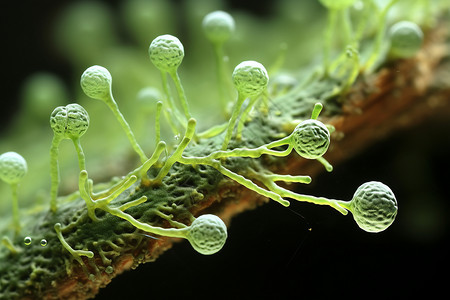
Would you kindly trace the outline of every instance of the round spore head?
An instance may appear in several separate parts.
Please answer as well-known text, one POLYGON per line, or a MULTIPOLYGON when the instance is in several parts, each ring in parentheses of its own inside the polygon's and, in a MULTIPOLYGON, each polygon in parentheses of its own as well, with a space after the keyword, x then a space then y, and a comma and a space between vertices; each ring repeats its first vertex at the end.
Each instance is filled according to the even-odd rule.
POLYGON ((265 67, 261 64, 255 61, 244 61, 237 65, 234 70, 232 75, 232 79, 234 84, 236 88, 239 93, 246 97, 256 96, 260 94, 265 90, 267 86, 269 81, 269 77, 265 67))
POLYGON ((339 10, 344 9, 352 5, 357 0, 319 0, 326 8, 334 10, 339 10))
POLYGON ((390 226, 393 222, 397 214, 398 208, 397 202, 395 196, 390 188, 386 185, 377 181, 371 181, 363 184, 357 189, 350 204, 352 213, 355 220, 360 228, 368 232, 381 232, 390 226))
POLYGON ((0 179, 9 184, 16 184, 20 182, 27 172, 27 164, 24 158, 19 154, 15 152, 6 152, 0 155, 0 179))
POLYGON ((50 124, 54 134, 62 138, 73 139, 80 138, 88 129, 90 120, 87 112, 80 104, 73 103, 66 106, 60 106, 54 109, 50 117, 50 124))
POLYGON ((294 148, 299 155, 305 158, 310 159, 315 159, 320 157, 325 154, 330 144, 330 133, 327 127, 321 122, 313 119, 309 119, 304 121, 297 125, 292 134, 292 141, 294 148))
POLYGON ((155 66, 161 71, 170 72, 174 71, 178 68, 182 61, 184 57, 184 48, 182 44, 178 38, 174 36, 166 34, 159 36, 152 41, 149 47, 149 53, 150 59, 155 66))
POLYGON ((85 70, 81 77, 80 83, 83 91, 88 97, 100 100, 104 100, 110 97, 111 86, 112 82, 112 77, 109 71, 105 68, 101 66, 95 65, 85 70))
POLYGON ((188 235, 188 239, 195 250, 202 254, 206 255, 210 255, 215 253, 219 251, 224 245, 226 241, 227 237, 227 230, 226 226, 222 220, 218 217, 214 215, 210 214, 206 214, 199 217, 191 224, 188 235))
POLYGON ((221 44, 228 40, 234 32, 235 28, 235 22, 232 16, 226 12, 222 11, 215 11, 206 15, 203 20, 202 25, 205 34, 208 39, 214 44, 221 44))
POLYGON ((406 21, 400 21, 392 26, 389 32, 390 41, 391 43, 390 48, 390 52, 394 57, 403 58, 408 58, 414 56, 418 51, 422 45, 423 41, 423 33, 419 26, 412 22, 406 21))

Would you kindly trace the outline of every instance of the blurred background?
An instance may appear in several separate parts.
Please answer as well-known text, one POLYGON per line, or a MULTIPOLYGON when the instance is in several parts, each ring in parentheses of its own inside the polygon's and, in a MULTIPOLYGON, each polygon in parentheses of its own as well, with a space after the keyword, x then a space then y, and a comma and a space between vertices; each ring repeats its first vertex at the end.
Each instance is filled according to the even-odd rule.
MULTIPOLYGON (((122 175, 132 168, 135 162, 125 137, 104 104, 84 97, 79 86, 79 77, 87 67, 97 64, 107 67, 113 76, 113 90, 119 106, 137 135, 138 140, 149 153, 153 147, 151 105, 138 94, 145 87, 160 89, 159 71, 148 60, 147 47, 157 35, 169 33, 178 36, 185 48, 186 55, 179 71, 195 117, 199 119, 200 129, 204 129, 221 119, 215 88, 213 51, 201 30, 201 19, 209 12, 220 9, 230 12, 236 20, 236 34, 226 45, 230 70, 240 61, 249 59, 258 60, 267 66, 274 65, 285 42, 288 46, 284 67, 289 72, 297 74, 316 59, 321 50, 325 11, 317 1, 272 0, 258 1, 211 1, 203 0, 181 1, 47 1, 15 1, 2 10, 0 31, 3 40, 0 57, 2 67, 0 125, 0 152, 15 151, 27 158, 29 170, 19 194, 21 206, 46 205, 50 182, 48 171, 48 153, 52 135, 47 119, 54 107, 74 102, 81 103, 91 115, 91 126, 82 140, 90 173, 97 181, 106 180, 112 175, 122 175)), ((118 299, 122 297, 161 297, 165 299, 183 297, 240 298, 320 298, 337 295, 361 298, 367 296, 410 296, 416 293, 441 293, 444 289, 449 250, 449 193, 447 187, 449 180, 450 126, 449 113, 444 111, 414 127, 393 133, 390 137, 349 160, 336 166, 333 172, 314 177, 311 185, 298 187, 302 193, 339 199, 350 199, 358 186, 365 181, 378 180, 388 184, 397 196, 399 208, 397 219, 389 229, 379 234, 371 234, 361 231, 350 216, 343 217, 332 209, 293 202, 288 210, 273 201, 255 210, 240 214, 231 223, 227 244, 217 255, 203 256, 195 252, 187 242, 177 244, 155 262, 145 264, 114 279, 111 284, 100 292, 96 299, 118 299)), ((76 189, 77 165, 72 144, 65 142, 60 151, 62 194, 76 189)), ((9 187, 0 183, 0 219, 10 220, 9 187)), ((169 130, 162 133, 165 139, 174 139, 169 130)))

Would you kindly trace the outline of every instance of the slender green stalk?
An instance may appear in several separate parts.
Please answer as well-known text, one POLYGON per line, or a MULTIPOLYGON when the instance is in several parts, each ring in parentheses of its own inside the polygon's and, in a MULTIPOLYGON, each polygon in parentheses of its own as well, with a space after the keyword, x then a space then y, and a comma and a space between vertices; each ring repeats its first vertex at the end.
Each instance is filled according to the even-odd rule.
POLYGON ((188 123, 187 128, 183 139, 174 152, 167 160, 164 165, 161 169, 157 176, 153 181, 156 182, 161 182, 161 181, 168 173, 173 165, 174 164, 178 161, 179 161, 185 148, 187 147, 193 137, 195 132, 196 120, 192 118, 188 121, 188 123))
POLYGON ((235 125, 237 119, 242 105, 246 98, 242 93, 238 92, 238 98, 236 103, 235 103, 231 117, 229 121, 226 133, 223 144, 222 145, 222 150, 226 150, 231 139, 235 125))
POLYGON ((239 120, 237 128, 236 138, 240 140, 242 137, 242 132, 244 125, 247 120, 248 115, 252 109, 255 103, 258 99, 257 95, 253 97, 251 97, 249 102, 247 106, 242 113, 239 120))
POLYGON ((4 246, 8 248, 13 255, 17 254, 17 253, 21 252, 21 250, 20 248, 16 248, 11 241, 7 236, 3 236, 2 238, 2 242, 4 246))
POLYGON ((78 162, 80 171, 84 170, 86 169, 85 160, 85 156, 82 147, 81 148, 80 138, 72 138, 73 143, 77 153, 78 158, 78 162))
POLYGON ((328 199, 323 197, 317 197, 306 195, 298 194, 283 188, 274 183, 273 181, 268 179, 261 175, 260 179, 271 191, 276 193, 283 197, 288 197, 298 201, 307 202, 319 205, 327 205, 332 207, 337 210, 344 215, 348 214, 348 211, 344 208, 340 206, 341 201, 336 200, 332 199, 328 199))
POLYGON ((160 71, 160 72, 162 80, 163 89, 167 99, 168 108, 165 109, 169 112, 169 114, 166 118, 173 128, 177 128, 174 133, 177 134, 180 132, 180 129, 175 126, 173 118, 174 119, 176 119, 181 126, 182 128, 186 128, 186 124, 187 120, 179 110, 177 106, 175 105, 172 94, 171 95, 169 83, 167 79, 167 72, 163 70, 160 71))
POLYGON ((228 123, 224 123, 222 124, 213 126, 203 132, 197 134, 197 137, 200 139, 206 139, 211 138, 218 135, 227 129, 228 125, 228 123))
POLYGON ((142 163, 146 161, 148 159, 146 155, 142 149, 137 142, 137 141, 129 125, 121 113, 119 109, 117 104, 112 95, 112 93, 110 93, 108 98, 104 100, 108 106, 111 110, 119 122, 126 134, 132 146, 135 151, 139 156, 142 163))
POLYGON ((274 200, 278 202, 284 206, 289 206, 289 201, 285 200, 279 195, 275 193, 262 188, 257 185, 250 180, 246 178, 241 175, 237 174, 222 166, 222 165, 219 161, 211 159, 194 157, 181 157, 178 161, 183 164, 198 165, 198 164, 211 166, 217 170, 224 175, 244 186, 251 190, 252 190, 263 196, 267 197, 274 200))
POLYGON ((337 11, 333 9, 328 9, 326 31, 325 30, 324 60, 323 59, 324 65, 324 76, 326 77, 330 75, 330 61, 333 37, 333 32, 335 27, 336 21, 337 11))
POLYGON ((93 258, 95 254, 91 251, 79 250, 74 250, 65 240, 62 234, 61 225, 60 223, 56 223, 54 226, 57 236, 59 240, 65 249, 78 261, 81 266, 85 269, 85 266, 83 261, 80 256, 85 256, 89 258, 93 258))
POLYGON ((19 212, 18 195, 17 191, 18 185, 17 183, 11 183, 10 186, 11 186, 12 194, 12 200, 13 220, 13 224, 16 236, 17 235, 19 234, 21 229, 19 212))
POLYGON ((157 145, 160 143, 161 139, 160 120, 161 112, 163 104, 161 101, 158 101, 156 107, 155 126, 155 145, 157 145))
POLYGON ((224 54, 223 47, 223 43, 213 43, 213 46, 216 63, 216 76, 220 102, 222 111, 226 117, 226 115, 228 102, 225 95, 226 86, 228 81, 225 73, 224 54))
POLYGON ((59 145, 62 139, 60 136, 55 135, 52 140, 52 144, 50 150, 50 173, 51 177, 50 206, 52 212, 56 212, 57 208, 57 199, 58 189, 60 181, 59 170, 58 158, 59 150, 59 145))
POLYGON ((177 70, 173 70, 175 71, 168 72, 174 82, 181 104, 181 105, 183 109, 186 120, 188 120, 192 117, 189 111, 188 104, 184 89, 181 83, 180 77, 179 76, 177 70))
POLYGON ((381 12, 378 12, 378 17, 377 32, 373 46, 370 56, 365 64, 364 69, 367 74, 373 71, 373 68, 378 59, 381 51, 382 44, 386 29, 386 16, 390 9, 398 0, 390 0, 389 2, 381 12))
POLYGON ((112 208, 108 206, 103 209, 109 213, 125 220, 137 228, 149 233, 155 234, 168 237, 181 238, 187 238, 187 234, 189 230, 189 227, 181 228, 163 228, 149 225, 149 224, 141 222, 135 219, 130 215, 124 212, 118 208, 112 208))
POLYGON ((222 151, 216 151, 204 158, 209 159, 220 159, 230 157, 244 157, 257 158, 265 154, 271 155, 279 157, 283 157, 289 155, 292 151, 294 145, 290 145, 291 136, 287 136, 287 137, 259 147, 251 149, 243 148, 236 148, 232 150, 222 151), (289 144, 287 149, 279 151, 270 149, 272 148, 281 146, 289 144))

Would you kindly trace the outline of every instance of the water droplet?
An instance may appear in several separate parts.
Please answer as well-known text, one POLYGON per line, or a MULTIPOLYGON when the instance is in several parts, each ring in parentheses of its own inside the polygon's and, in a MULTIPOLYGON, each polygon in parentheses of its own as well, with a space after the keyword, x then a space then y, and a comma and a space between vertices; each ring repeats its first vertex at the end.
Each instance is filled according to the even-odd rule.
POLYGON ((182 135, 178 134, 174 136, 175 141, 176 141, 180 140, 181 136, 182 135))
POLYGON ((107 266, 109 267, 106 267, 105 272, 109 274, 112 274, 114 270, 115 269, 111 266, 107 266))
POLYGON ((24 238, 24 243, 27 247, 28 246, 30 245, 32 241, 31 237, 28 236, 24 238))
POLYGON ((43 247, 47 246, 48 243, 46 239, 42 239, 40 242, 40 245, 43 247))

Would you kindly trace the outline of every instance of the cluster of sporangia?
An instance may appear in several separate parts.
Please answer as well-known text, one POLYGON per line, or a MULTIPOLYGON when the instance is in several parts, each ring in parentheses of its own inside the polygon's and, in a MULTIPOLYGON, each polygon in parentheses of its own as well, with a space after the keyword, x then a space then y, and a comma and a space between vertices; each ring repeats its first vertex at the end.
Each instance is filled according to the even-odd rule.
MULTIPOLYGON (((99 209, 125 220, 145 232, 156 235, 188 239, 195 250, 206 255, 216 253, 224 246, 227 236, 227 229, 224 223, 219 217, 209 214, 199 216, 189 225, 173 222, 175 228, 161 228, 140 222, 124 211, 148 200, 145 196, 117 207, 109 204, 118 196, 139 179, 142 185, 148 186, 160 184, 175 163, 209 166, 246 187, 285 206, 289 205, 287 198, 323 205, 329 205, 345 215, 350 211, 358 225, 364 230, 370 232, 381 232, 392 224, 397 213, 397 201, 389 187, 380 182, 373 181, 362 184, 356 191, 351 201, 332 200, 294 193, 276 184, 281 181, 307 183, 311 182, 310 176, 295 176, 253 172, 245 177, 226 168, 222 162, 228 158, 237 157, 258 158, 264 154, 282 157, 289 155, 293 149, 301 156, 307 159, 315 159, 322 163, 329 172, 333 168, 323 157, 330 144, 330 132, 333 128, 317 120, 322 108, 320 102, 314 106, 311 117, 298 124, 290 135, 253 149, 243 148, 227 149, 237 124, 236 139, 241 138, 243 125, 249 112, 257 101, 262 97, 269 80, 268 73, 263 65, 255 61, 245 61, 237 65, 232 74, 232 81, 238 93, 228 124, 215 127, 204 133, 195 134, 196 120, 191 117, 187 100, 177 70, 184 58, 184 49, 179 39, 171 35, 161 35, 154 39, 149 48, 150 61, 160 70, 165 94, 163 101, 156 102, 156 148, 149 158, 138 144, 127 122, 120 112, 112 93, 112 77, 107 69, 97 65, 89 67, 81 76, 81 88, 88 97, 103 101, 111 110, 123 128, 133 148, 140 158, 141 166, 131 172, 121 181, 108 190, 94 194, 92 180, 88 179, 85 163, 85 159, 80 140, 89 127, 89 114, 83 107, 76 103, 58 107, 51 113, 50 123, 54 136, 50 152, 51 160, 51 196, 50 209, 55 214, 58 209, 58 186, 59 182, 58 147, 62 140, 71 139, 78 155, 79 171, 79 190, 81 198, 85 200, 88 213, 93 222, 99 222, 94 210, 99 209), (205 157, 187 157, 182 155, 184 150, 193 138, 216 136, 224 132, 223 146, 205 157), (166 143, 160 140, 159 124, 161 110, 175 133, 184 132, 183 138, 173 152, 165 158, 160 159, 160 154, 166 151, 166 143), (178 94, 179 106, 169 91, 167 73, 174 83, 178 94), (155 178, 149 178, 147 171, 158 162, 161 169, 155 178), (241 114, 244 101, 248 99, 248 104, 241 114), (255 184, 253 180, 257 181, 264 186, 255 184)), ((23 157, 13 151, 0 155, 0 178, 11 185, 13 192, 13 219, 16 235, 20 233, 20 222, 17 197, 17 185, 27 172, 27 165, 23 157)), ((221 56, 222 46, 234 31, 234 20, 228 13, 217 11, 206 16, 203 25, 207 38, 213 43, 216 55, 221 56)), ((54 227, 61 244, 82 264, 81 256, 93 257, 94 253, 90 251, 75 250, 64 240, 61 223, 57 223, 54 227)), ((222 72, 218 72, 218 80, 223 83, 222 72)), ((219 65, 223 63, 223 57, 218 58, 219 65)), ((219 70, 223 70, 223 66, 217 66, 219 70)))

